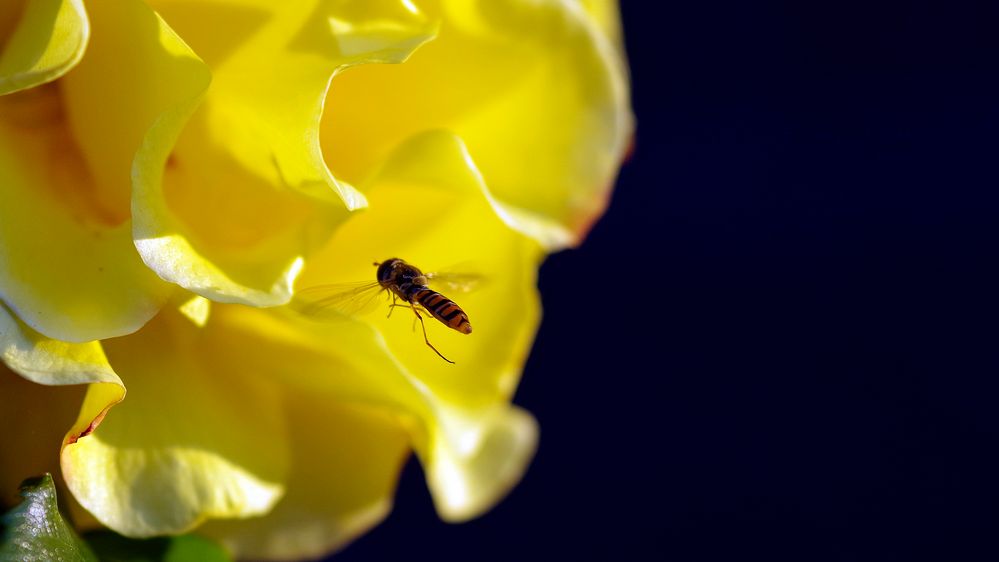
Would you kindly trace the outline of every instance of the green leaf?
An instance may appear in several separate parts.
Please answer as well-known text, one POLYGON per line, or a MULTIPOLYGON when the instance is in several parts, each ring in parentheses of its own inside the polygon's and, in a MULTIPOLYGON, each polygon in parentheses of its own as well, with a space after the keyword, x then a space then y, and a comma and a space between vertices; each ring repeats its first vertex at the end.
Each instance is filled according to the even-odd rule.
POLYGON ((66 561, 97 562, 97 558, 66 522, 58 511, 55 486, 51 474, 28 479, 21 484, 20 495, 25 499, 0 519, 3 529, 0 541, 0 562, 33 562, 66 561))
POLYGON ((130 539, 109 531, 98 531, 85 534, 86 539, 103 562, 183 562, 195 560, 202 562, 229 562, 230 558, 222 547, 208 539, 194 535, 188 535, 147 539, 130 539))

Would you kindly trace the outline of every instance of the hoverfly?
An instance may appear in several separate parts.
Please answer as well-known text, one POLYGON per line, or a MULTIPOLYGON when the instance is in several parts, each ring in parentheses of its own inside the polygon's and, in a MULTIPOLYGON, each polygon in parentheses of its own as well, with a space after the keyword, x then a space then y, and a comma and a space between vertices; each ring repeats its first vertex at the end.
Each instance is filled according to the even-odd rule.
POLYGON ((428 286, 429 282, 441 283, 457 290, 468 290, 479 280, 478 276, 449 274, 427 273, 399 258, 392 258, 382 262, 373 262, 377 268, 376 281, 357 285, 323 285, 304 289, 296 295, 301 313, 308 316, 319 316, 328 311, 349 315, 366 307, 376 295, 387 291, 391 297, 388 318, 396 307, 410 308, 421 325, 426 345, 448 363, 454 363, 440 352, 429 340, 421 310, 450 328, 463 334, 469 334, 473 331, 467 315, 457 303, 428 286))

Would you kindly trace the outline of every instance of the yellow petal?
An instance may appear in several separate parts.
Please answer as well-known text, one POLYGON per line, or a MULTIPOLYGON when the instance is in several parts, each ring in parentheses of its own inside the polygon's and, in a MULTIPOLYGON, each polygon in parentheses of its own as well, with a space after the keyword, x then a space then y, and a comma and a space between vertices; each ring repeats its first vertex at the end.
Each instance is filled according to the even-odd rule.
MULTIPOLYGON (((492 507, 520 479, 536 448, 537 427, 530 415, 499 400, 465 400, 454 391, 438 394, 392 355, 381 335, 366 323, 348 319, 330 323, 315 323, 284 310, 266 311, 220 305, 213 310, 213 322, 208 325, 215 359, 243 373, 277 381, 328 404, 357 404, 394 415, 407 430, 410 442, 422 461, 438 512, 445 519, 458 521, 477 516, 492 507)), ((471 383, 471 374, 458 371, 456 385, 471 383)), ((364 464, 371 471, 385 470, 384 465, 364 464)), ((330 526, 330 533, 337 533, 337 526, 330 526)))
POLYGON ((56 386, 90 384, 89 390, 75 422, 66 433, 64 441, 70 442, 93 431, 102 420, 110 408, 122 400, 125 393, 124 385, 109 364, 100 343, 96 341, 77 343, 71 343, 47 338, 20 321, 8 308, 0 304, 0 349, 3 361, 9 368, 28 380, 45 385, 56 386))
POLYGON ((630 140, 632 126, 623 61, 608 37, 576 2, 540 2, 509 0, 484 3, 441 0, 440 13, 443 20, 438 37, 400 67, 362 67, 342 75, 331 90, 322 138, 332 170, 350 181, 361 182, 397 143, 422 130, 446 128, 461 136, 495 196, 510 208, 521 229, 552 249, 576 243, 603 210, 620 161, 630 140))
POLYGON ((109 218, 109 212, 94 195, 98 189, 66 126, 60 92, 51 84, 0 98, 0 183, 3 187, 0 208, 0 280, 0 297, 33 329, 59 340, 81 342, 116 336, 134 331, 154 315, 171 289, 146 268, 135 251, 128 225, 109 218))
MULTIPOLYGON (((81 59, 86 48, 90 32, 88 19, 81 0, 29 0, 21 7, 20 20, 6 44, 1 43, 5 36, 0 35, 0 46, 4 47, 0 54, 0 95, 28 88, 54 80, 67 72, 81 59)), ((17 5, 4 5, 3 10, 18 14, 17 5)))
POLYGON ((207 82, 207 70, 141 1, 96 2, 90 13, 95 32, 86 56, 73 72, 55 84, 0 98, 3 119, 0 123, 0 173, 5 185, 0 251, 10 267, 0 274, 0 290, 8 303, 30 326, 52 337, 68 341, 86 341, 130 333, 147 321, 160 307, 172 289, 144 265, 133 244, 129 217, 132 161, 148 128, 163 112, 194 101, 207 82))
POLYGON ((420 335, 413 331, 412 317, 384 319, 385 308, 361 317, 320 322, 284 311, 270 313, 232 306, 215 307, 208 327, 216 359, 239 370, 282 381, 327 401, 365 404, 403 416, 413 445, 426 467, 427 478, 441 516, 451 520, 467 519, 488 509, 519 480, 536 447, 537 429, 531 416, 508 405, 538 321, 538 302, 533 276, 542 252, 535 241, 509 228, 492 201, 462 144, 451 134, 438 133, 419 136, 403 146, 377 176, 369 190, 371 208, 342 226, 302 279, 303 285, 373 278, 372 260, 399 255, 417 264, 474 262, 488 278, 481 290, 461 297, 476 329, 471 335, 458 334, 431 320, 428 330, 434 343, 458 362, 448 365, 426 347, 420 335))
POLYGON ((441 517, 463 521, 488 509, 519 480, 536 447, 537 427, 531 415, 508 406, 539 321, 540 304, 535 286, 535 271, 543 254, 536 242, 509 227, 512 220, 494 200, 461 141, 447 132, 421 134, 402 144, 375 176, 369 191, 371 210, 354 217, 339 230, 302 279, 303 286, 323 280, 345 281, 344 276, 374 276, 369 260, 400 257, 429 271, 432 264, 467 264, 485 277, 481 288, 468 294, 452 295, 469 316, 474 329, 472 335, 459 334, 428 318, 428 331, 435 346, 457 363, 448 365, 427 348, 408 317, 385 319, 383 308, 362 317, 380 332, 392 353, 424 392, 429 414, 422 414, 431 441, 415 445, 426 467, 428 481, 441 517))
MULTIPOLYGON (((10 457, 12 466, 25 466, 18 458, 22 448, 29 459, 53 459, 59 441, 42 441, 52 449, 47 452, 41 451, 31 437, 39 437, 40 433, 55 427, 64 442, 71 442, 95 429, 111 407, 121 401, 125 393, 124 386, 110 365, 99 342, 69 343, 46 338, 19 321, 7 308, 0 304, 0 356, 7 367, 25 379, 41 385, 54 386, 90 385, 85 401, 81 390, 39 390, 37 385, 14 385, 0 394, 0 410, 18 412, 27 406, 31 413, 16 416, 13 422, 0 425, 5 428, 4 448, 0 448, 0 454, 10 457), (44 407, 30 406, 33 397, 43 392, 47 398, 44 407), (71 424, 73 412, 79 410, 75 423, 71 424), (46 416, 45 422, 37 419, 39 414, 46 416), (12 441, 10 449, 6 448, 8 439, 12 441)), ((23 478, 29 473, 14 474, 4 473, 4 477, 23 478)), ((6 374, 6 370, 0 367, 0 374, 6 374)))
POLYGON ((395 311, 391 319, 386 320, 387 306, 368 312, 363 318, 382 333, 395 356, 437 392, 461 402, 487 403, 511 398, 539 322, 540 305, 536 287, 536 269, 544 253, 535 241, 510 228, 512 220, 491 196, 462 142, 447 132, 434 132, 416 136, 397 148, 371 182, 369 196, 372 208, 355 216, 341 228, 303 274, 299 287, 374 279, 372 262, 398 257, 427 271, 465 267, 485 278, 472 293, 447 295, 467 312, 474 331, 469 336, 449 329, 432 318, 427 320, 427 330, 432 344, 457 365, 447 364, 426 347, 418 326, 414 334, 412 313, 404 309, 395 311))
POLYGON ((197 326, 202 327, 207 323, 210 313, 210 307, 211 301, 202 297, 196 295, 181 304, 178 308, 180 312, 197 326))
POLYGON ((390 415, 373 409, 334 403, 310 393, 291 390, 287 398, 293 468, 287 484, 287 492, 271 512, 262 517, 244 521, 212 521, 199 528, 197 532, 219 538, 237 558, 269 559, 295 559, 318 558, 344 545, 381 521, 390 511, 399 471, 410 450, 407 434, 390 415))
POLYGON ((623 51, 623 41, 621 28, 619 4, 618 0, 578 0, 581 6, 610 40, 623 51))
POLYGON ((210 362, 211 350, 203 348, 198 328, 174 311, 165 311, 138 333, 106 342, 107 355, 129 385, 129 397, 109 414, 98 430, 63 446, 62 469, 68 486, 80 504, 104 524, 127 537, 186 532, 208 517, 245 517, 266 513, 280 496, 287 469, 288 454, 278 398, 265 381, 247 379, 227 369, 214 369, 210 362))
POLYGON ((346 210, 365 205, 363 196, 347 184, 336 181, 325 166, 319 146, 318 126, 330 77, 340 69, 364 62, 399 62, 432 34, 424 20, 403 8, 402 2, 340 3, 336 2, 296 3, 248 2, 218 10, 191 3, 157 2, 156 8, 212 68, 213 80, 202 105, 187 122, 188 114, 161 120, 149 135, 160 140, 138 155, 134 209, 137 245, 147 263, 164 278, 213 300, 265 306, 285 303, 290 297, 292 284, 305 256, 315 250, 346 215, 346 210))
POLYGON ((491 409, 467 410, 440 408, 441 431, 451 433, 445 437, 432 438, 429 446, 424 450, 418 449, 425 467, 428 485, 432 493, 438 514, 446 521, 461 522, 481 515, 498 502, 522 477, 537 448, 538 428, 536 420, 527 412, 519 408, 498 406, 491 409))
POLYGON ((109 364, 99 342, 71 343, 46 338, 22 323, 4 306, 0 303, 0 353, 5 364, 26 379, 45 385, 68 385, 100 382, 121 385, 120 381, 109 364))

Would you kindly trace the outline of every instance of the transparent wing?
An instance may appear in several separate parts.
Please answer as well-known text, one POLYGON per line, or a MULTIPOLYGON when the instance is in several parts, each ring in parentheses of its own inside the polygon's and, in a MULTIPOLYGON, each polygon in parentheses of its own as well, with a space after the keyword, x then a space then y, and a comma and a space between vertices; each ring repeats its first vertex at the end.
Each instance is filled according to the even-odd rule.
POLYGON ((429 272, 425 274, 431 286, 445 293, 449 292, 454 293, 465 293, 470 292, 479 288, 485 283, 486 277, 477 273, 461 272, 446 270, 445 271, 429 272))
POLYGON ((310 287, 297 291, 291 303, 293 308, 303 315, 319 319, 328 319, 343 316, 352 316, 368 312, 374 308, 381 302, 377 297, 382 293, 383 289, 377 281, 366 282, 320 285, 310 287))

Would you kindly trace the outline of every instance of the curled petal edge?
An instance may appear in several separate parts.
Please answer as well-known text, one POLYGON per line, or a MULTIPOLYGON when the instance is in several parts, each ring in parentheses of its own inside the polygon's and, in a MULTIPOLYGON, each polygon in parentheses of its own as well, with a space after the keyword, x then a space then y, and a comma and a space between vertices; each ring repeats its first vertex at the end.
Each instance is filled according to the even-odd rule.
POLYGON ((94 431, 111 408, 123 400, 126 392, 124 385, 109 363, 99 342, 70 343, 48 338, 33 330, 18 319, 4 305, 0 304, 0 349, 4 363, 13 371, 26 379, 39 384, 53 386, 89 384, 95 392, 88 392, 76 420, 64 438, 63 447, 94 431))
POLYGON ((292 282, 303 264, 302 257, 293 257, 281 276, 268 291, 251 289, 232 279, 218 267, 200 255, 190 242, 184 227, 167 207, 163 191, 163 175, 168 157, 185 125, 203 100, 211 79, 208 69, 202 64, 198 89, 190 99, 175 106, 162 114, 148 131, 135 155, 132 168, 133 195, 131 208, 134 243, 144 262, 164 280, 181 286, 210 300, 263 306, 280 305, 290 299, 292 282))
POLYGON ((30 88, 55 80, 73 68, 83 56, 90 36, 90 24, 82 0, 29 0, 19 23, 0 56, 0 95, 6 94, 30 88), (48 33, 48 40, 43 43, 38 41, 40 33, 48 33))
MULTIPOLYGON (((252 286, 239 280, 201 253, 192 241, 197 238, 167 206, 163 190, 164 172, 171 148, 175 146, 185 126, 208 95, 210 73, 204 65, 205 79, 193 99, 163 114, 149 130, 133 162, 132 174, 133 186, 132 209, 134 242, 144 262, 163 279, 213 301, 263 307, 283 305, 291 299, 293 285, 305 262, 305 255, 289 255, 286 260, 275 265, 281 268, 270 287, 252 286)), ((416 49, 436 35, 436 26, 428 24, 406 30, 386 46, 369 53, 358 53, 332 64, 312 107, 315 114, 305 126, 303 146, 298 144, 298 134, 291 143, 297 150, 275 152, 272 156, 284 180, 291 187, 313 198, 321 205, 339 204, 347 212, 366 207, 366 197, 349 184, 334 177, 322 157, 318 132, 327 92, 334 77, 348 67, 370 63, 402 63, 416 49)), ((191 57, 197 57, 184 45, 191 57)))
POLYGON ((391 361, 410 392, 416 394, 401 407, 412 416, 411 432, 413 448, 425 468, 427 484, 440 518, 452 522, 467 521, 486 512, 501 499, 520 481, 536 450, 538 439, 538 427, 533 417, 524 410, 501 402, 478 410, 467 409, 444 403, 423 383, 395 358, 381 334, 372 329, 376 343, 391 361))
MULTIPOLYGON (((369 183, 418 180, 425 174, 424 170, 428 158, 440 159, 442 154, 450 158, 460 158, 462 167, 473 176, 470 183, 466 178, 455 178, 448 187, 467 190, 467 185, 475 185, 498 217, 511 229, 537 241, 545 248, 564 248, 575 244, 575 234, 555 220, 531 211, 505 203, 493 196, 484 177, 474 161, 465 143, 457 134, 445 129, 435 129, 416 134, 399 144, 373 176, 369 183)), ((439 185, 442 178, 434 177, 432 183, 439 185)))

